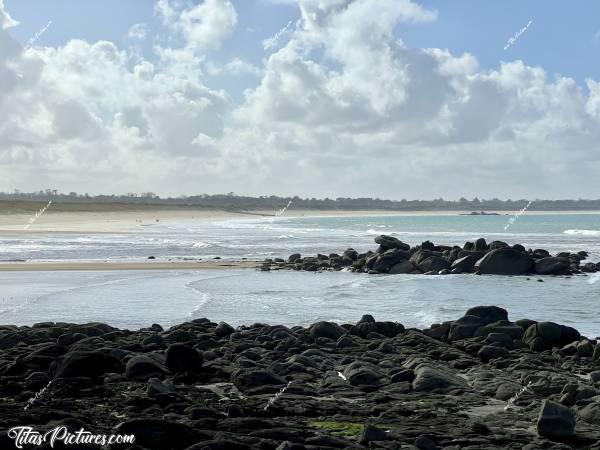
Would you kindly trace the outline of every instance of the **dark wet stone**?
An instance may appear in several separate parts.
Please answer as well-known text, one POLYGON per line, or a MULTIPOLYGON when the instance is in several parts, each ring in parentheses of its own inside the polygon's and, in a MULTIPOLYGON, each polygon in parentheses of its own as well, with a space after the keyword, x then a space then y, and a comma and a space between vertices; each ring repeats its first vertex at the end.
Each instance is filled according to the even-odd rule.
POLYGON ((190 371, 193 372, 197 372, 202 369, 203 361, 203 356, 193 348, 183 344, 172 344, 167 350, 165 356, 165 362, 168 369, 174 373, 190 371))
POLYGON ((52 369, 55 378, 82 377, 98 377, 107 373, 123 373, 123 366, 120 361, 110 356, 103 353, 97 352, 74 351, 66 354, 58 359, 52 369))
POLYGON ((549 400, 544 400, 541 407, 537 422, 537 431, 540 436, 559 439, 573 436, 575 432, 575 418, 571 410, 564 406, 549 400))

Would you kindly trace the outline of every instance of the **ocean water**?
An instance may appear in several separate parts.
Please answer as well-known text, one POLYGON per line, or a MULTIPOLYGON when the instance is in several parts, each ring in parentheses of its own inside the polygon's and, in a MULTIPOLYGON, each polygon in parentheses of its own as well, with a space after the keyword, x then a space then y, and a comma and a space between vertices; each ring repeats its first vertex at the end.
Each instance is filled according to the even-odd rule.
MULTIPOLYGON (((374 276, 344 272, 332 273, 265 272, 238 269, 193 271, 0 272, 0 323, 27 324, 43 321, 102 321, 116 326, 134 329, 157 323, 168 326, 199 317, 207 317, 214 321, 224 320, 234 325, 256 323, 309 324, 321 319, 354 323, 364 314, 373 314, 378 320, 397 320, 410 327, 424 327, 436 322, 458 318, 467 308, 477 305, 498 305, 507 309, 511 319, 553 320, 573 326, 590 337, 600 336, 600 282, 589 276, 555 277, 448 276, 432 277, 406 275, 374 276)), ((510 216, 434 216, 254 218, 209 222, 162 223, 144 227, 133 233, 84 235, 60 234, 0 235, 0 260, 64 261, 81 260, 129 261, 146 259, 150 254, 159 260, 178 259, 287 257, 292 252, 307 254, 339 252, 350 246, 360 251, 376 248, 372 238, 380 234, 391 234, 410 244, 416 244, 428 239, 436 243, 461 245, 482 236, 489 240, 498 239, 554 252, 588 250, 591 261, 600 262, 600 214, 549 215, 522 215, 505 231, 510 216)))
POLYGON ((528 215, 521 215, 505 232, 505 227, 512 216, 379 216, 357 217, 309 217, 249 218, 218 221, 188 221, 180 223, 159 223, 142 226, 134 233, 90 234, 82 235, 72 233, 50 234, 0 235, 0 261, 21 260, 51 261, 62 260, 100 260, 121 261, 144 260, 151 255, 159 259, 208 258, 247 258, 286 257, 295 252, 309 254, 339 252, 349 247, 364 251, 375 248, 374 237, 381 234, 390 234, 412 245, 428 240, 442 244, 461 245, 466 241, 484 237, 488 240, 503 240, 511 244, 518 243, 534 248, 545 248, 553 252, 561 251, 586 250, 590 252, 590 260, 600 261, 600 214, 528 215))

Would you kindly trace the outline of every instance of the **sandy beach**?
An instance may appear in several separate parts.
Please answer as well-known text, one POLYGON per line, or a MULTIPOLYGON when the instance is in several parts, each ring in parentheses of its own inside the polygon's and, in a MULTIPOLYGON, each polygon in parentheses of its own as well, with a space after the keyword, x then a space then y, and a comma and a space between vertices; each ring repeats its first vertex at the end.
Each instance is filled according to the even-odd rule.
POLYGON ((118 263, 112 262, 91 262, 87 261, 83 262, 18 262, 4 263, 0 264, 0 272, 7 272, 48 271, 109 271, 132 270, 196 270, 257 268, 260 264, 256 261, 231 261, 209 260, 211 261, 179 262, 156 262, 152 261, 142 262, 118 263))
MULTIPOLYGON (((8 234, 47 233, 121 233, 135 232, 158 223, 184 223, 190 221, 213 221, 220 220, 274 217, 274 211, 261 211, 235 212, 220 210, 186 209, 168 209, 112 210, 92 212, 88 211, 75 212, 67 211, 52 211, 52 206, 26 230, 24 229, 34 214, 4 212, 0 211, 0 233, 8 234)), ((454 216, 471 213, 467 211, 421 211, 351 210, 296 210, 290 209, 285 214, 284 218, 307 217, 399 216, 454 216)), ((528 211, 526 215, 563 214, 600 214, 600 211, 528 211)), ((503 211, 498 214, 510 216, 515 214, 519 211, 503 211)))

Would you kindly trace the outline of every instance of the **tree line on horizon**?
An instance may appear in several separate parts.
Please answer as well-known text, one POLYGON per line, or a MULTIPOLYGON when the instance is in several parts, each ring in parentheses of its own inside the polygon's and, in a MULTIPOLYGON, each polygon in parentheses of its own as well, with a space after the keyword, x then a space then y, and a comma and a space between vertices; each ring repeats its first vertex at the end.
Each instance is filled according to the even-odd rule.
MULTIPOLYGON (((319 199, 315 198, 283 197, 273 195, 256 197, 236 195, 232 192, 225 194, 208 194, 163 198, 151 192, 139 194, 131 193, 123 195, 99 195, 79 194, 75 192, 61 193, 56 190, 47 190, 28 193, 17 191, 10 193, 0 192, 0 200, 9 201, 27 201, 71 203, 118 203, 142 205, 166 205, 211 208, 229 210, 279 210, 291 202, 290 209, 323 210, 387 210, 391 211, 414 210, 463 210, 477 212, 511 211, 526 208, 530 199, 504 200, 495 198, 489 199, 480 199, 476 197, 470 200, 463 197, 458 200, 445 200, 441 198, 430 200, 390 200, 375 198, 348 198, 340 197, 333 199, 327 198, 319 199)), ((535 199, 527 210, 600 210, 600 199, 554 200, 535 199)))

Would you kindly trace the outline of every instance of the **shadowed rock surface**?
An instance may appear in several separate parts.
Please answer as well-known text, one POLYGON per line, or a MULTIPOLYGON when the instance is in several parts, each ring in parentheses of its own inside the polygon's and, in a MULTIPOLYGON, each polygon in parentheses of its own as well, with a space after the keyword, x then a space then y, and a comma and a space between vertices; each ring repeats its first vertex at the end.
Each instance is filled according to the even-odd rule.
MULTIPOLYGON (((158 325, 136 331, 121 330, 101 324, 42 323, 32 327, 0 326, 0 449, 15 448, 5 431, 16 425, 28 425, 43 431, 60 425, 97 433, 135 433, 137 445, 111 448, 148 449, 445 449, 600 449, 600 344, 561 324, 523 319, 513 322, 505 309, 489 306, 470 308, 462 318, 419 330, 365 315, 355 324, 316 323, 309 327, 255 324, 236 328, 202 318, 164 330, 158 325)), ((381 240, 382 245, 404 252, 394 241, 381 240)))

